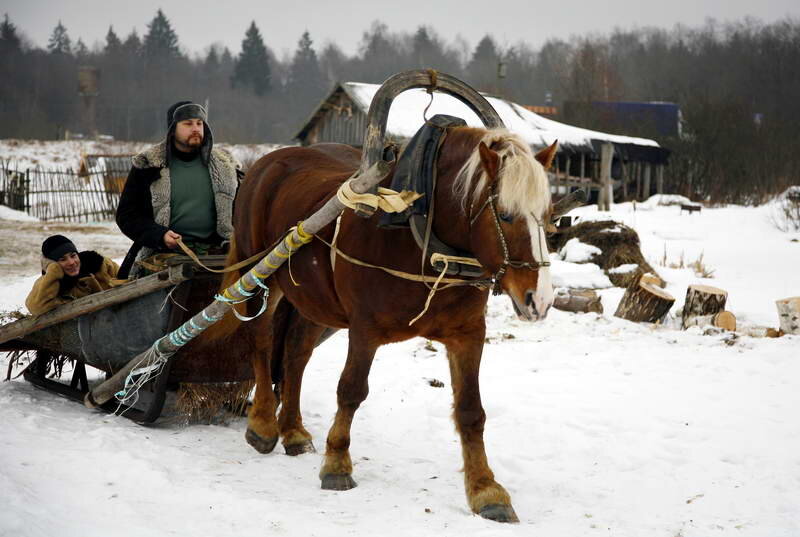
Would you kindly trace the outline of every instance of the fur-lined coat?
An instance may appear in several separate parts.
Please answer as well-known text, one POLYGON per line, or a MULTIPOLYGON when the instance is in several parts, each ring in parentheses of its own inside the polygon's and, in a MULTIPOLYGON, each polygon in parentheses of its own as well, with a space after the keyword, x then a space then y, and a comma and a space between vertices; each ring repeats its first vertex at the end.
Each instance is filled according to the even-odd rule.
POLYGON ((37 279, 26 300, 26 306, 32 315, 40 315, 70 301, 90 295, 113 287, 119 267, 114 261, 104 257, 99 270, 91 274, 73 277, 66 276, 61 266, 56 262, 42 258, 42 276, 37 279))
MULTIPOLYGON (((124 234, 135 242, 122 266, 127 270, 128 258, 143 259, 166 247, 163 241, 163 235, 169 230, 171 189, 170 172, 166 157, 166 140, 132 157, 132 167, 120 198, 115 221, 124 234)), ((233 203, 238 186, 238 162, 227 152, 218 148, 213 148, 209 160, 208 165, 215 201, 217 222, 216 233, 224 240, 229 240, 233 233, 232 221, 233 203)))

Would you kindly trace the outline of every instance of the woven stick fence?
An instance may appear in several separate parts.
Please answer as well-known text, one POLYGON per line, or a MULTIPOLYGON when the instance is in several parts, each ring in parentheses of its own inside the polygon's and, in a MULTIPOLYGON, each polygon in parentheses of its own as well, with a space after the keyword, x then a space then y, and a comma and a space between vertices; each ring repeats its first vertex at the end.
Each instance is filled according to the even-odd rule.
POLYGON ((0 203, 24 212, 43 221, 83 222, 113 219, 119 200, 121 190, 130 165, 129 159, 115 158, 97 162, 95 166, 78 172, 68 168, 43 169, 38 167, 21 170, 11 166, 9 162, 0 162, 0 203))

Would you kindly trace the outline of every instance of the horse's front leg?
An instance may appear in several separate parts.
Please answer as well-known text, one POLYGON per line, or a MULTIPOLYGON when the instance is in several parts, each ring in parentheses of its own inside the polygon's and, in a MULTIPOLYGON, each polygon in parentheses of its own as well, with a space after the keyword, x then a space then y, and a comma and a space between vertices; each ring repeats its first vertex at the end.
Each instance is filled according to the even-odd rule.
POLYGON ((472 332, 444 341, 447 348, 454 396, 454 419, 457 431, 461 437, 466 495, 471 510, 485 518, 501 522, 519 522, 511 503, 510 496, 504 488, 495 481, 493 473, 488 464, 483 437, 486 416, 481 403, 479 384, 479 369, 486 328, 480 327, 472 332))
POLYGON ((368 376, 377 346, 351 327, 349 335, 348 356, 337 387, 337 397, 338 409, 327 439, 325 459, 320 471, 321 487, 328 490, 348 490, 355 487, 356 483, 352 478, 352 464, 349 452, 351 423, 356 410, 368 395, 368 376))
MULTIPOLYGON (((268 284, 270 292, 266 311, 256 319, 244 323, 244 328, 252 331, 255 343, 252 353, 252 362, 256 383, 256 389, 252 405, 248 412, 248 425, 245 436, 246 441, 255 449, 261 453, 270 453, 274 448, 279 438, 279 430, 276 414, 278 402, 272 387, 271 362, 273 343, 273 319, 276 307, 282 294, 273 279, 269 279, 268 284)), ((252 312, 248 311, 248 315, 254 315, 257 311, 252 312)), ((257 301, 251 300, 254 305, 257 301)))

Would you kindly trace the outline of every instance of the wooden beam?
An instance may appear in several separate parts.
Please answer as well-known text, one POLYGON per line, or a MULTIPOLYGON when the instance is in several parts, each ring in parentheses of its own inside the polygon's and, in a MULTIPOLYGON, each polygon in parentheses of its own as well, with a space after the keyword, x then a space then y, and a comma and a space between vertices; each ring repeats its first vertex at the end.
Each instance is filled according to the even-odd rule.
POLYGON ((664 165, 659 163, 656 167, 656 190, 657 194, 664 194, 664 186, 663 182, 664 178, 664 165))
POLYGON ((111 305, 122 303, 165 287, 176 285, 192 277, 194 271, 189 263, 170 267, 166 270, 107 290, 84 297, 58 307, 39 316, 32 316, 9 323, 0 327, 0 344, 36 331, 107 307, 111 305))
POLYGON ((604 143, 601 148, 600 181, 601 187, 598 202, 598 210, 605 211, 609 211, 613 200, 613 193, 611 179, 611 168, 614 151, 612 143, 604 143))
POLYGON ((651 185, 651 167, 650 163, 643 163, 644 169, 644 178, 643 183, 642 202, 650 197, 651 185))

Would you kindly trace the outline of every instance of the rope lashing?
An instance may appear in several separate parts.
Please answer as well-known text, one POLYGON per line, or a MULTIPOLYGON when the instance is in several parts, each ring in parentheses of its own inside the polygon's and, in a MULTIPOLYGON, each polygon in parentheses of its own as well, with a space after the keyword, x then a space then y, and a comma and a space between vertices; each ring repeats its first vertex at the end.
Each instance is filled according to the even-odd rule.
POLYGON ((378 187, 377 194, 373 194, 369 193, 359 194, 353 191, 348 182, 344 182, 337 192, 337 197, 340 202, 347 207, 355 209, 357 204, 367 205, 373 209, 380 209, 388 213, 398 213, 407 210, 413 202, 423 196, 423 194, 410 191, 397 192, 388 188, 378 187))
POLYGON ((430 98, 428 103, 423 112, 423 119, 426 123, 428 121, 427 117, 427 113, 433 101, 433 92, 437 89, 438 85, 438 72, 434 69, 426 69, 431 81, 429 86, 426 89, 427 94, 428 92, 430 98))

